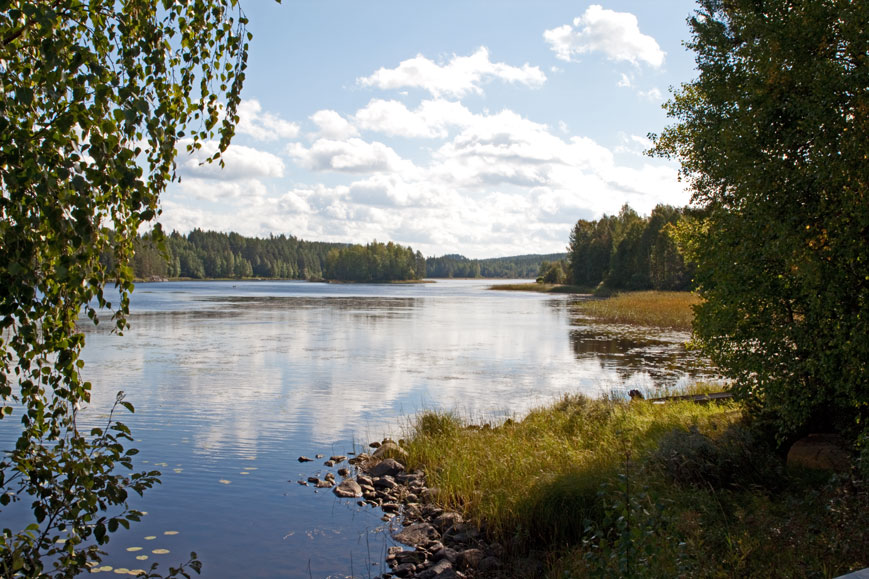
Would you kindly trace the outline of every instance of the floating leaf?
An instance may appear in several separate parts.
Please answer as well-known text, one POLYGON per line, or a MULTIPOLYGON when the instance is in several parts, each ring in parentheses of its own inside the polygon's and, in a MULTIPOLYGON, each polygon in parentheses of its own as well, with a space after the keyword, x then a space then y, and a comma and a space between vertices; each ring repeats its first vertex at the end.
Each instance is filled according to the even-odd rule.
POLYGON ((231 484, 231 481, 226 479, 221 479, 218 481, 222 484, 231 484))
POLYGON ((153 540, 157 538, 156 536, 147 536, 143 538, 146 540, 153 540))
POLYGON ((142 547, 129 547, 126 549, 128 552, 132 552, 141 551, 142 549, 142 547))
POLYGON ((146 560, 149 558, 148 555, 140 555, 135 557, 137 558, 135 559, 140 560, 146 560))
POLYGON ((246 471, 242 471, 238 474, 243 475, 249 475, 250 473, 246 471))
POLYGON ((142 574, 146 573, 146 571, 142 569, 131 569, 128 574, 134 576, 138 576, 142 574))
POLYGON ((174 467, 173 472, 178 473, 180 473, 184 470, 181 468, 175 468, 174 467))
POLYGON ((176 535, 180 532, 179 531, 169 530, 171 531, 166 531, 162 534, 167 535, 176 535))
POLYGON ((121 567, 123 568, 118 568, 114 569, 114 573, 123 575, 124 574, 129 574, 129 569, 125 568, 121 567))
POLYGON ((168 554, 170 551, 168 549, 164 549, 160 548, 162 549, 156 549, 152 550, 152 553, 155 554, 168 554))

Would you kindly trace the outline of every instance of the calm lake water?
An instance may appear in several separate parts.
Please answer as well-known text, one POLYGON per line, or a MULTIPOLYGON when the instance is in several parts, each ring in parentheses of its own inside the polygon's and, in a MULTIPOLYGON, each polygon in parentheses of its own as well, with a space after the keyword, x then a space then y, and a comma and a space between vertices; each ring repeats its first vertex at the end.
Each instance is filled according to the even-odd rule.
MULTIPOLYGON (((196 551, 204 564, 203 577, 366 577, 380 574, 386 546, 392 545, 381 512, 296 483, 298 479, 327 472, 321 461, 299 464, 297 457, 364 451, 369 441, 400 436, 409 416, 423 409, 449 409, 481 421, 502 421, 568 393, 600 394, 683 384, 702 376, 702 366, 683 347, 687 334, 642 332, 628 327, 594 325, 570 310, 575 297, 489 290, 490 281, 460 280, 414 285, 331 285, 300 282, 176 282, 138 285, 132 299, 131 329, 122 337, 109 333, 108 322, 96 328, 86 325, 85 376, 94 383, 92 403, 81 415, 80 425, 102 425, 117 391, 125 390, 137 413, 121 416, 136 438, 138 469, 161 469, 164 482, 133 505, 147 512, 143 522, 113 536, 106 563, 117 568, 146 569, 156 560, 164 570, 196 551)), ((11 419, 0 433, 5 448, 13 437, 11 419)))

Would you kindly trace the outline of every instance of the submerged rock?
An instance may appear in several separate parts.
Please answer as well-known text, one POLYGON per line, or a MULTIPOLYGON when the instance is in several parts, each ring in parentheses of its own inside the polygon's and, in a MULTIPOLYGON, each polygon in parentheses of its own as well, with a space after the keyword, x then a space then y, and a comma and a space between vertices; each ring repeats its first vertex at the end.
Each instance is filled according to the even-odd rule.
POLYGON ((395 540, 414 547, 424 546, 440 537, 439 533, 435 527, 428 523, 423 522, 413 524, 403 529, 399 532, 393 535, 395 540))

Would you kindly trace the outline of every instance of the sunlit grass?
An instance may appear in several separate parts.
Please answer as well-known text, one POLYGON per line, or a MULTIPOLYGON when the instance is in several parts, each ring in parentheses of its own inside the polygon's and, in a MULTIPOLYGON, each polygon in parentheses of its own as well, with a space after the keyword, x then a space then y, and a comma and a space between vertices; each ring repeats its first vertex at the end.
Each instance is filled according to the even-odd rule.
POLYGON ((618 470, 628 449, 633 456, 640 456, 655 448, 660 437, 676 428, 696 427, 702 431, 734 418, 733 406, 702 406, 686 402, 662 405, 638 404, 602 399, 595 400, 580 396, 567 396, 554 406, 535 410, 522 420, 493 427, 471 427, 455 415, 430 412, 420 415, 414 422, 407 446, 410 468, 425 468, 431 484, 439 489, 438 500, 448 507, 457 509, 482 525, 498 540, 526 540, 534 543, 577 539, 581 535, 585 519, 594 517, 600 505, 597 495, 600 485, 618 470))
POLYGON ((693 319, 693 306, 700 303, 700 298, 695 293, 685 292, 644 291, 623 293, 604 299, 594 299, 577 303, 575 307, 581 312, 600 322, 637 325, 684 330, 690 330, 693 319))

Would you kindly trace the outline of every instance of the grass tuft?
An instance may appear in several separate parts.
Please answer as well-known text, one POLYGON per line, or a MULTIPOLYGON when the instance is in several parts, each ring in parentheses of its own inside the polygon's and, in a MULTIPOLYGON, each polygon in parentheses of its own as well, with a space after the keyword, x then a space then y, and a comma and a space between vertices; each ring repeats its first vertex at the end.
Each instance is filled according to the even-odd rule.
POLYGON ((646 291, 623 293, 603 299, 594 299, 578 302, 575 306, 578 311, 596 321, 608 323, 626 324, 683 330, 690 330, 693 319, 693 306, 700 303, 700 298, 695 294, 688 292, 673 292, 646 291))

